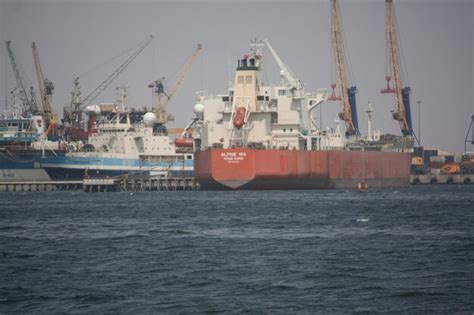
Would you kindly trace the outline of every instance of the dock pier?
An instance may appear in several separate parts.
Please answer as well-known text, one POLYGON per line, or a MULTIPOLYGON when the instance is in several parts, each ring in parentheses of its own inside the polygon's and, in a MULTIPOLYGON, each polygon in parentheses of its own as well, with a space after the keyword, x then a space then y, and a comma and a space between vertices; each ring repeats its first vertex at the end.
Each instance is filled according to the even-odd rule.
POLYGON ((82 190, 85 192, 112 192, 127 191, 131 192, 142 191, 184 191, 199 190, 199 185, 194 177, 176 178, 128 178, 124 177, 118 178, 102 178, 90 177, 82 180, 72 181, 34 181, 0 182, 0 192, 4 191, 9 192, 32 192, 41 191, 82 190))
POLYGON ((26 192, 39 191, 48 191, 71 190, 78 190, 82 189, 83 185, 83 180, 77 181, 42 181, 8 182, 0 182, 0 191, 26 192))
POLYGON ((187 177, 185 178, 87 178, 83 180, 83 190, 86 192, 101 192, 124 191, 132 192, 141 191, 180 191, 199 190, 199 185, 194 177, 187 177))
MULTIPOLYGON (((199 190, 199 185, 194 177, 176 178, 129 178, 125 177, 115 178, 100 178, 92 177, 81 180, 70 181, 72 180, 54 181, 50 181, 0 182, 0 192, 26 192, 49 191, 58 191, 67 190, 73 191, 82 190, 85 192, 117 192, 124 191, 128 192, 147 191, 186 191, 199 190)), ((474 184, 474 174, 435 175, 431 174, 423 175, 410 175, 410 184, 415 185, 459 184, 474 184)))

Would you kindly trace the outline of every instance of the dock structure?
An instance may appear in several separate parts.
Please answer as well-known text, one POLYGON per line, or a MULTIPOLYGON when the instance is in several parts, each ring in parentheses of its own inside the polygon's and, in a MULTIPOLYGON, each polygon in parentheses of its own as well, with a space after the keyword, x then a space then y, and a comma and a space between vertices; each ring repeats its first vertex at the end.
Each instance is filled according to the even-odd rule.
MULTIPOLYGON (((116 192, 125 191, 129 192, 144 191, 183 191, 200 190, 199 184, 194 177, 174 178, 129 178, 125 177, 117 178, 100 178, 90 177, 82 180, 46 181, 0 182, 0 192, 26 192, 57 191, 66 190, 71 191, 82 190, 85 192, 116 192)), ((474 184, 474 174, 435 175, 431 174, 424 175, 410 175, 410 184, 414 185, 457 184, 474 184)))
POLYGON ((443 175, 439 175, 428 174, 424 175, 410 175, 410 183, 414 185, 427 184, 472 184, 474 183, 474 174, 461 174, 443 175))
POLYGON ((73 190, 78 190, 82 189, 83 185, 82 179, 77 181, 34 181, 4 182, 0 182, 0 191, 4 191, 15 192, 15 191, 22 192, 45 191, 73 190))
POLYGON ((139 191, 181 191, 196 190, 200 189, 195 177, 174 178, 128 178, 86 178, 83 182, 83 190, 86 192, 101 192, 124 191, 134 192, 139 191))

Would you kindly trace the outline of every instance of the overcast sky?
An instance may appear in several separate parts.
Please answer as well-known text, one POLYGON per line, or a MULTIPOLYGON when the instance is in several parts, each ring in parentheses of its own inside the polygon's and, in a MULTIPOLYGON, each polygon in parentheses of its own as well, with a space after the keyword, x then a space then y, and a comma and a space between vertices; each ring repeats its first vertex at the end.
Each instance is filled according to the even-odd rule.
MULTIPOLYGON (((198 42, 203 44, 203 51, 168 109, 177 117, 171 127, 183 127, 191 117, 196 91, 205 90, 214 94, 225 93, 238 59, 248 51, 251 38, 268 38, 283 60, 304 83, 307 91, 330 87, 331 79, 330 30, 330 0, 308 1, 104 1, 0 0, 0 35, 2 43, 0 59, 0 109, 5 109, 4 97, 16 84, 8 61, 4 41, 10 40, 21 68, 30 81, 37 86, 31 51, 31 42, 36 41, 45 76, 55 84, 54 107, 62 116, 62 106, 70 102, 73 79, 79 75, 84 97, 90 92, 120 64, 124 57, 116 59, 102 66, 98 66, 145 40, 152 33, 155 37, 154 41, 96 101, 111 102, 115 100, 115 86, 129 84, 129 107, 151 106, 151 92, 147 85, 155 79, 166 76, 168 86, 172 86, 180 69, 198 42)), ((465 137, 474 109, 474 17, 474 0, 394 0, 408 79, 411 89, 414 129, 418 134, 418 100, 422 101, 421 142, 428 147, 437 147, 452 151, 463 151, 465 137)), ((379 94, 385 83, 385 0, 340 0, 346 42, 357 87, 358 114, 362 131, 366 133, 366 120, 363 108, 369 100, 375 108, 373 126, 385 132, 400 134, 398 123, 392 119, 390 111, 394 105, 392 96, 379 94)), ((328 102, 323 105, 323 125, 332 125, 338 113, 338 103, 328 102)), ((278 73, 275 63, 267 58, 264 73, 268 81, 278 82, 278 73)))

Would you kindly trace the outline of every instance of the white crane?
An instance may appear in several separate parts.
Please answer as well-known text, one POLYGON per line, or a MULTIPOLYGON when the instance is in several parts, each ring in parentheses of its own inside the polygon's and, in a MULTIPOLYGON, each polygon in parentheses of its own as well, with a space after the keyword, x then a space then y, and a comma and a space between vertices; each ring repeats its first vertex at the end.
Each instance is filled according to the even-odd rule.
POLYGON ((300 90, 303 89, 303 85, 301 81, 296 78, 296 77, 289 67, 283 62, 279 56, 275 51, 268 40, 269 39, 264 39, 265 45, 266 45, 272 54, 275 60, 279 66, 281 70, 280 72, 281 74, 286 80, 291 87, 296 90, 300 90))

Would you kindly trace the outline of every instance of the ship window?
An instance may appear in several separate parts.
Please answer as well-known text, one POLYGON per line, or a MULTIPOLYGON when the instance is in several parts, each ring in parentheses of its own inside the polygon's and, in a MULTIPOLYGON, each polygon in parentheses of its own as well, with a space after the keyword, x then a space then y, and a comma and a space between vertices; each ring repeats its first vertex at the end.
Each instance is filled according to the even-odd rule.
POLYGON ((294 129, 290 128, 290 132, 293 132, 293 130, 294 129))
POLYGON ((192 155, 186 155, 186 159, 191 160, 192 159, 192 155))
POLYGON ((244 83, 244 77, 242 76, 238 76, 237 81, 237 83, 242 84, 244 83))
POLYGON ((286 128, 283 128, 283 132, 286 132, 286 128))
POLYGON ((246 82, 247 84, 251 84, 252 82, 252 76, 246 76, 246 82))
POLYGON ((286 95, 286 90, 279 90, 278 93, 278 95, 282 96, 286 95))

